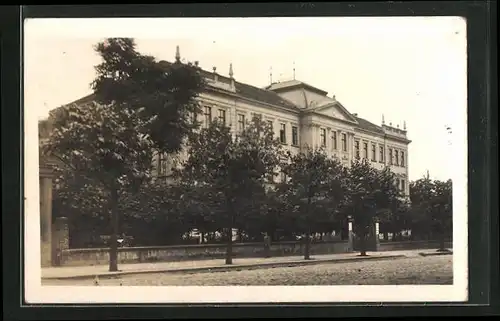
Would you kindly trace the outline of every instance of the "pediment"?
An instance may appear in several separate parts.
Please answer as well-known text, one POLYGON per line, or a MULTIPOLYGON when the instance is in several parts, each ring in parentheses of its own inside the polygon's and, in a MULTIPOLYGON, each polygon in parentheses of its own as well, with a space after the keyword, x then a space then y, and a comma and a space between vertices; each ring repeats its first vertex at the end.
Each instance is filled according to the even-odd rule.
POLYGON ((314 108, 314 112, 318 114, 324 115, 329 117, 333 117, 342 120, 352 122, 357 122, 354 116, 349 113, 339 102, 332 102, 334 103, 329 103, 322 106, 318 106, 314 108))

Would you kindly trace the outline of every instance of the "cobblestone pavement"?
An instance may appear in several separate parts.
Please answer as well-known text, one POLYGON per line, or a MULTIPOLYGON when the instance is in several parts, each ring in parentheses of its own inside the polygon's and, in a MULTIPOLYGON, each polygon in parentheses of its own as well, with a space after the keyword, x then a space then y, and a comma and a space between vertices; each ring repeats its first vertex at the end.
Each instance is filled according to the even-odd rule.
MULTIPOLYGON (((280 268, 268 268, 262 269, 221 272, 189 273, 184 274, 156 273, 137 275, 124 275, 120 277, 99 280, 99 285, 148 286, 158 285, 163 286, 215 286, 238 285, 372 285, 425 284, 453 284, 453 267, 451 254, 445 256, 411 257, 401 259, 381 261, 366 261, 339 263, 328 263, 315 265, 280 268)), ((43 280, 42 285, 93 285, 93 280, 43 280)))

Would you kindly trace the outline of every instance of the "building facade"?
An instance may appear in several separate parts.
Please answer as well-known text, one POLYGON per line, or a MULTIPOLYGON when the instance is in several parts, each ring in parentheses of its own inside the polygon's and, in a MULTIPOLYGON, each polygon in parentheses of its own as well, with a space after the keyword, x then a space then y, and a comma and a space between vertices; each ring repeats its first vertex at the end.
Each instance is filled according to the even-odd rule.
MULTIPOLYGON (((381 169, 388 165, 397 176, 397 184, 405 195, 409 195, 408 166, 408 146, 411 141, 407 137, 406 125, 401 128, 386 124, 383 119, 380 126, 372 123, 355 114, 350 113, 340 102, 323 90, 297 80, 293 80, 274 83, 264 88, 257 87, 237 81, 231 64, 227 76, 217 73, 215 67, 210 71, 202 70, 195 61, 194 65, 206 81, 207 85, 204 91, 198 97, 202 112, 195 116, 202 126, 206 126, 217 117, 231 128, 231 132, 236 135, 254 115, 260 115, 265 122, 271 123, 275 133, 285 148, 293 154, 303 151, 307 148, 323 147, 330 157, 338 157, 344 165, 348 166, 358 157, 368 159, 375 168, 381 169)), ((185 152, 174 156, 158 155, 154 162, 158 177, 168 177, 176 165, 187 156, 185 152)), ((72 103, 83 104, 92 103, 92 96, 87 96, 72 103)), ((179 48, 177 48, 176 61, 180 62, 179 48)), ((161 61, 160 64, 169 65, 171 62, 161 61)))
MULTIPOLYGON (((348 166, 358 157, 368 159, 375 168, 381 169, 388 165, 397 177, 397 184, 404 195, 409 195, 408 164, 408 146, 411 142, 407 137, 406 124, 402 128, 386 124, 382 118, 382 125, 376 125, 348 111, 340 102, 323 90, 297 80, 274 83, 264 88, 260 88, 236 81, 231 64, 227 76, 219 75, 214 67, 212 72, 199 69, 207 84, 206 90, 198 97, 203 112, 195 117, 204 127, 216 118, 223 121, 231 130, 235 136, 255 114, 271 124, 275 134, 280 140, 284 147, 293 154, 303 151, 307 148, 323 147, 330 157, 338 157, 344 165, 348 166)), ((159 176, 168 176, 177 162, 186 156, 181 154, 177 158, 158 156, 156 163, 159 176)), ((175 58, 179 61, 180 57, 178 50, 175 58)))

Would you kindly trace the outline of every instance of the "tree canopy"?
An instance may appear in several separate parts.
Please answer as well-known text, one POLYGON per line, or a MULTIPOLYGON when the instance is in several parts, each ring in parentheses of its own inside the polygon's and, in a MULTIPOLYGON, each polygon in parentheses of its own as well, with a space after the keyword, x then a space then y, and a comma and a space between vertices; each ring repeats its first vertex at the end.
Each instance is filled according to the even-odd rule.
POLYGON ((96 45, 95 50, 101 57, 102 63, 96 66, 96 77, 91 86, 94 91, 94 101, 89 104, 74 104, 61 107, 53 114, 54 125, 43 151, 57 157, 74 171, 100 184, 110 203, 112 229, 110 255, 110 271, 117 271, 117 236, 119 232, 120 215, 119 210, 120 198, 129 193, 139 193, 142 185, 151 181, 153 158, 155 151, 166 152, 175 152, 181 150, 185 139, 195 125, 190 120, 189 115, 199 110, 196 97, 203 88, 204 82, 194 67, 178 63, 162 66, 153 57, 141 54, 136 50, 134 40, 129 38, 109 38, 96 45))
MULTIPOLYGON (((216 208, 216 213, 210 221, 216 220, 218 225, 226 230, 226 236, 228 240, 226 263, 231 264, 232 229, 236 227, 242 215, 253 213, 263 204, 254 200, 257 193, 264 193, 264 186, 266 178, 275 176, 274 172, 281 162, 281 146, 278 140, 274 138, 271 128, 257 116, 245 124, 245 128, 241 132, 233 134, 230 128, 216 119, 207 127, 190 136, 188 146, 188 156, 179 173, 181 180, 208 192, 205 199, 216 208)), ((213 209, 207 213, 213 213, 213 209)))

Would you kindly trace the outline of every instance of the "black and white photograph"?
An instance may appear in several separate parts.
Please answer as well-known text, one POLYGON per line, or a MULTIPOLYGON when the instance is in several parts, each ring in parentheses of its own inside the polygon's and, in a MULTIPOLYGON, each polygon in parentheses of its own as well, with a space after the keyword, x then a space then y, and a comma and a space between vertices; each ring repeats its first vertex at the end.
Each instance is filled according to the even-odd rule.
POLYGON ((26 19, 24 23, 25 193, 25 299, 31 303, 143 303, 300 302, 467 301, 468 268, 467 225, 467 40, 465 19, 458 17, 265 17, 259 18, 178 18, 26 19))

